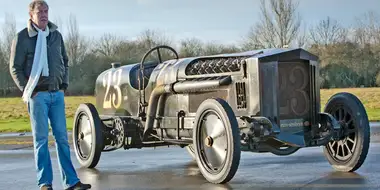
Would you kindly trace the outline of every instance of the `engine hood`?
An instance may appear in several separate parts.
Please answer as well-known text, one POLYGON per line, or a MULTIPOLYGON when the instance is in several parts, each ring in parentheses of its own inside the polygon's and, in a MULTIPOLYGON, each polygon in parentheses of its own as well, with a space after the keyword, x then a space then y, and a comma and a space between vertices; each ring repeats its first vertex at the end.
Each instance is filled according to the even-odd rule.
POLYGON ((257 59, 261 62, 267 62, 279 60, 305 59, 306 60, 317 60, 318 58, 310 53, 300 48, 291 49, 289 48, 274 48, 270 49, 261 49, 252 51, 248 51, 239 53, 221 54, 209 56, 204 56, 184 58, 177 60, 171 60, 159 65, 157 69, 160 72, 157 75, 157 84, 168 84, 180 80, 184 80, 190 78, 215 77, 241 71, 243 63, 248 59, 257 59))

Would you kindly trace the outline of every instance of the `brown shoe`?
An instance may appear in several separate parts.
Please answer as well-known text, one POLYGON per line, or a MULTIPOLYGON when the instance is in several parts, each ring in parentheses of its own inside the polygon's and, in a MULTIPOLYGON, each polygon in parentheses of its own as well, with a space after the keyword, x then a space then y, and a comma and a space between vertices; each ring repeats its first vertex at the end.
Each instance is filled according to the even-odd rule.
POLYGON ((67 190, 86 190, 91 188, 91 185, 89 184, 84 184, 80 182, 78 182, 78 183, 71 187, 66 189, 67 190))
POLYGON ((50 185, 44 185, 39 189, 44 190, 53 190, 52 186, 50 185))

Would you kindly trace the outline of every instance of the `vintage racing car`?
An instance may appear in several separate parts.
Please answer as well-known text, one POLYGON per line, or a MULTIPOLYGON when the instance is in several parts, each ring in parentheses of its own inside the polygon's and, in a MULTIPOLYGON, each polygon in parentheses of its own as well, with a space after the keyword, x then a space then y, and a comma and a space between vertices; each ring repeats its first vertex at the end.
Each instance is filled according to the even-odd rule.
POLYGON ((370 140, 370 128, 366 111, 360 100, 350 93, 339 93, 332 96, 327 102, 323 112, 320 111, 319 63, 317 57, 303 49, 291 49, 287 48, 265 49, 239 53, 183 58, 179 58, 177 52, 171 47, 163 45, 152 48, 145 54, 140 63, 125 65, 118 63, 112 63, 112 67, 100 74, 97 79, 95 88, 96 104, 86 103, 79 105, 74 118, 73 141, 76 156, 81 166, 91 168, 97 165, 102 152, 111 151, 121 148, 125 149, 173 145, 185 147, 196 161, 203 176, 211 183, 225 183, 231 180, 238 169, 241 151, 262 152, 270 152, 277 155, 289 155, 302 148, 320 146, 324 146, 324 154, 329 162, 336 170, 348 172, 357 170, 364 162, 368 152, 370 140), (161 61, 160 49, 168 49, 176 56, 172 60, 161 61), (147 58, 155 50, 158 54, 158 61, 146 62, 147 58))

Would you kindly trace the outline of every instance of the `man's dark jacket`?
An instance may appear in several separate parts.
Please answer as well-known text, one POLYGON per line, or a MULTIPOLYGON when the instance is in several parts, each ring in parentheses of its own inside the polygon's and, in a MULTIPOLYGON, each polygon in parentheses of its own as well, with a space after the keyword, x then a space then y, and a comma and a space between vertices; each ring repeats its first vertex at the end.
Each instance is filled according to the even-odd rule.
MULTIPOLYGON (((50 32, 47 38, 47 55, 49 71, 49 76, 47 77, 41 75, 38 83, 34 91, 34 92, 41 91, 49 91, 66 90, 69 84, 68 67, 68 59, 63 40, 61 33, 57 29, 58 27, 49 21, 48 25, 50 32)), ((27 27, 19 32, 17 34, 12 44, 10 59, 10 73, 13 79, 20 90, 23 91, 28 81, 32 68, 37 38, 38 33, 32 24, 33 23, 29 20, 27 27)))

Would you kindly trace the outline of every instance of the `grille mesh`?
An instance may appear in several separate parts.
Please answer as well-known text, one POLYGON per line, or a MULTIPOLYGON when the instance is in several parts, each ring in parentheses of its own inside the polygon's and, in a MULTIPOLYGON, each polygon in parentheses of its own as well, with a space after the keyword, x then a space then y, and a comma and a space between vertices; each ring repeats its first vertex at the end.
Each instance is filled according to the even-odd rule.
POLYGON ((236 94, 237 98, 236 96, 237 104, 237 109, 246 109, 247 107, 246 89, 245 83, 246 82, 237 82, 235 86, 236 88, 236 94))
POLYGON ((211 74, 218 73, 235 72, 240 71, 241 67, 242 64, 247 57, 227 57, 225 58, 218 58, 202 59, 198 59, 188 65, 185 71, 186 75, 194 75, 211 74))

